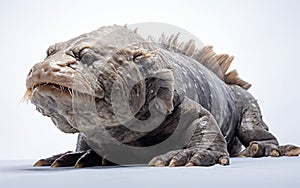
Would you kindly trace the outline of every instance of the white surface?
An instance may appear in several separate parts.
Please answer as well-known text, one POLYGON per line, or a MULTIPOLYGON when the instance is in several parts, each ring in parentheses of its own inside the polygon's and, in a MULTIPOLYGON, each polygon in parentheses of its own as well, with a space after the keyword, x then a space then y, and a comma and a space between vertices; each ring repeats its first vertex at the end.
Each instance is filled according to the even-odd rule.
POLYGON ((5 188, 32 187, 54 188, 65 187, 79 188, 88 187, 117 187, 130 188, 139 187, 148 188, 160 187, 167 188, 216 187, 220 188, 224 187, 233 188, 237 187, 248 188, 262 187, 283 188, 299 188, 300 161, 300 157, 296 157, 284 158, 269 158, 253 159, 249 158, 239 159, 231 159, 231 165, 226 167, 218 165, 211 167, 174 167, 176 168, 162 167, 132 166, 112 167, 99 167, 82 169, 68 168, 55 168, 43 167, 35 168, 31 167, 33 161, 0 161, 0 187, 5 188))
POLYGON ((233 68, 237 68, 242 78, 252 83, 251 93, 256 96, 262 109, 266 123, 270 126, 270 130, 276 135, 281 143, 289 143, 300 144, 299 108, 300 104, 299 64, 300 24, 300 1, 282 0, 259 0, 245 1, 209 0, 205 1, 197 0, 181 0, 165 1, 157 0, 145 1, 87 0, 83 1, 75 0, 62 0, 40 1, 30 0, 24 1, 11 0, 1 1, 0 12, 0 40, 1 66, 0 71, 1 89, 0 106, 0 142, 1 152, 0 159, 36 159, 71 150, 75 148, 75 136, 62 133, 55 128, 50 119, 39 114, 32 105, 19 103, 25 91, 25 81, 27 73, 34 64, 43 60, 46 50, 50 44, 67 40, 85 32, 91 31, 105 25, 119 24, 123 25, 149 21, 164 22, 182 27, 199 37, 204 43, 214 45, 217 52, 235 55, 233 68))

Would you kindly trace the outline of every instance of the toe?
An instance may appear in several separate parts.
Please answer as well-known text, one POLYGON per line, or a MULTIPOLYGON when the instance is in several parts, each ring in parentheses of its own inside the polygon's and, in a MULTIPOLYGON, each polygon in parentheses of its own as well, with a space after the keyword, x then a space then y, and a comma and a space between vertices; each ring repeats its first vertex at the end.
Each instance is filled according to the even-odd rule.
POLYGON ((218 163, 223 166, 225 166, 230 164, 230 161, 228 156, 222 156, 218 159, 218 163))
POLYGON ((161 159, 162 158, 156 157, 152 159, 149 163, 150 167, 151 166, 159 167, 166 166, 166 162, 161 159))
POLYGON ((102 160, 101 165, 104 166, 112 166, 119 165, 115 163, 109 160, 108 161, 109 157, 107 154, 106 156, 102 157, 102 160))
POLYGON ((279 157, 280 156, 280 152, 276 149, 272 149, 271 153, 270 151, 270 156, 273 157, 279 157))
POLYGON ((183 151, 179 152, 176 154, 174 156, 169 163, 170 168, 171 167, 180 166, 184 166, 189 160, 192 154, 192 150, 187 149, 185 150, 181 150, 183 151))
POLYGON ((61 161, 57 160, 55 161, 51 164, 52 169, 53 168, 59 167, 63 167, 67 165, 64 165, 61 161))
POLYGON ((75 168, 79 168, 95 166, 100 166, 102 163, 102 157, 97 154, 97 153, 92 150, 89 150, 81 156, 77 161, 75 165, 75 168))
POLYGON ((71 153, 69 150, 68 152, 67 152, 60 154, 54 155, 54 156, 43 159, 42 159, 38 161, 33 165, 34 167, 41 166, 51 166, 52 163, 57 159, 64 155, 71 153))
POLYGON ((170 162, 176 154, 177 154, 183 150, 174 150, 176 151, 171 151, 163 155, 158 156, 153 158, 148 164, 151 166, 161 167, 162 166, 168 166, 170 162))
POLYGON ((251 151, 253 154, 257 153, 259 149, 259 145, 256 143, 255 143, 251 145, 251 151))
POLYGON ((200 148, 186 148, 188 149, 179 150, 170 152, 164 155, 158 156, 152 159, 149 163, 149 165, 154 166, 167 166, 171 167, 182 166, 211 166, 217 163, 221 164, 222 165, 229 165, 229 155, 226 153, 217 151, 207 150, 203 150, 200 148))
POLYGON ((264 151, 262 145, 256 142, 252 142, 254 143, 251 143, 249 147, 250 147, 249 150, 249 156, 254 157, 260 157, 264 156, 264 151))
POLYGON ((279 146, 279 151, 280 151, 282 155, 287 156, 298 156, 300 153, 300 147, 299 147, 292 145, 285 145, 283 146, 279 146))
POLYGON ((204 151, 200 151, 202 152, 198 152, 193 155, 189 162, 190 162, 197 166, 211 166, 215 164, 217 160, 215 156, 210 152, 204 151))
POLYGON ((192 162, 188 162, 188 163, 184 165, 187 167, 195 166, 196 165, 192 162))
POLYGON ((64 167, 75 166, 75 165, 77 161, 85 152, 76 152, 74 153, 70 153, 63 155, 54 161, 51 165, 51 167, 64 167))
POLYGON ((181 166, 185 164, 180 161, 176 159, 172 159, 169 164, 169 167, 181 166))
POLYGON ((52 161, 48 161, 44 159, 42 159, 38 161, 33 165, 34 167, 41 166, 50 166, 52 163, 52 161))

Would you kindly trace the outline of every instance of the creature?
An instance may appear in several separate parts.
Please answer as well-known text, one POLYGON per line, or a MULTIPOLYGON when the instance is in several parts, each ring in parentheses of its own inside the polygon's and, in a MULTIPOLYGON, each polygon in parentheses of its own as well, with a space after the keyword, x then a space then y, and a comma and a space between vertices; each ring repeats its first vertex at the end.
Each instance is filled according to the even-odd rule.
POLYGON ((251 85, 239 77, 236 70, 226 73, 234 57, 224 54, 218 55, 213 51, 212 46, 207 46, 201 49, 197 49, 193 41, 178 43, 178 35, 166 36, 162 35, 158 42, 147 40, 125 26, 115 26, 102 27, 97 30, 49 47, 45 60, 33 66, 27 77, 26 84, 27 90, 25 96, 35 105, 37 110, 44 115, 50 117, 57 128, 66 133, 79 133, 76 151, 56 155, 37 161, 34 166, 43 166, 62 167, 67 166, 84 167, 102 165, 108 165, 138 163, 147 163, 153 166, 208 166, 216 164, 228 165, 231 156, 255 157, 272 156, 296 156, 300 154, 300 148, 292 145, 280 146, 275 136, 268 132, 268 128, 262 119, 262 115, 257 101, 247 90, 251 85))

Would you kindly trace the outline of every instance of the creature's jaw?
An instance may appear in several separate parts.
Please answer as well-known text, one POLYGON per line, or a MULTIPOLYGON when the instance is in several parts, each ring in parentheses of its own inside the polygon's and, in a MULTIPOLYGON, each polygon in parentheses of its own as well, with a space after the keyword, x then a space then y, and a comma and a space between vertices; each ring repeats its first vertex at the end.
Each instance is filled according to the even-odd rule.
MULTIPOLYGON (((39 91, 42 87, 42 89, 46 89, 58 90, 63 94, 68 96, 72 96, 75 94, 79 94, 91 96, 97 98, 101 97, 97 95, 96 96, 95 89, 96 84, 86 83, 88 82, 82 82, 83 78, 84 77, 77 73, 76 74, 68 77, 59 78, 53 77, 57 79, 45 78, 40 78, 40 76, 37 77, 39 78, 33 77, 28 77, 26 82, 27 90, 25 94, 24 98, 30 100, 34 93, 34 92, 39 91)), ((101 90, 101 87, 97 87, 98 90, 101 90)))
POLYGON ((40 83, 36 84, 33 84, 31 87, 27 88, 27 89, 24 96, 24 100, 28 100, 31 101, 32 97, 33 97, 35 92, 41 92, 41 90, 60 90, 60 92, 66 95, 68 95, 68 92, 70 95, 74 92, 73 89, 70 88, 63 85, 62 85, 55 83, 40 83))
POLYGON ((32 84, 32 86, 28 88, 27 89, 24 96, 24 100, 28 100, 31 101, 33 96, 35 92, 44 92, 54 91, 58 90, 62 99, 65 97, 72 97, 75 95, 87 96, 89 97, 100 98, 93 93, 95 92, 89 92, 88 90, 82 91, 78 91, 76 87, 70 86, 70 84, 60 83, 43 82, 37 83, 32 84))
POLYGON ((36 108, 42 115, 50 117, 56 126, 62 131, 66 133, 74 133, 79 132, 76 127, 75 121, 72 121, 74 115, 72 105, 72 94, 73 90, 64 86, 56 84, 48 83, 38 84, 31 88, 27 89, 24 98, 29 101, 36 106, 36 108))
MULTIPOLYGON (((45 62, 46 65, 40 64, 36 64, 30 72, 27 78, 26 83, 27 90, 23 99, 24 101, 29 101, 36 106, 36 108, 42 115, 50 117, 56 126, 62 131, 66 133, 73 133, 80 132, 78 127, 83 123, 79 121, 81 117, 92 112, 95 117, 97 116, 97 110, 90 110, 98 103, 104 103, 101 92, 104 91, 98 86, 96 91, 95 88, 96 84, 91 84, 89 80, 93 80, 85 77, 80 73, 68 68, 61 69, 60 71, 43 71, 48 62, 45 62)), ((48 70, 50 66, 48 63, 48 70)))
POLYGON ((59 128, 62 132, 69 133, 76 133, 81 132, 99 124, 100 125, 108 127, 114 127, 120 125, 119 119, 115 118, 110 112, 111 108, 110 104, 108 103, 102 98, 88 94, 89 93, 82 93, 78 91, 60 84, 52 83, 40 83, 28 88, 23 99, 29 101, 36 106, 36 109, 43 115, 51 118, 51 119, 58 129, 59 128))

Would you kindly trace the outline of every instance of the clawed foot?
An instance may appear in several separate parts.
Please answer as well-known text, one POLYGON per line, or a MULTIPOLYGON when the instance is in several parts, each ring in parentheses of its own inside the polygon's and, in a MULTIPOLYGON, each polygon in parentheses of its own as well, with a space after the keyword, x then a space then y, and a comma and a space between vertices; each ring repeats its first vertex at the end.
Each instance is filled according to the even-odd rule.
POLYGON ((163 155, 158 156, 152 159, 149 163, 149 165, 154 166, 168 166, 172 167, 179 166, 211 166, 215 164, 228 165, 229 165, 229 157, 227 153, 218 152, 218 151, 205 150, 197 148, 187 148, 189 149, 185 149, 173 151, 167 153, 163 155))
POLYGON ((284 146, 279 146, 278 148, 282 156, 296 156, 300 155, 300 147, 299 147, 292 145, 286 145, 284 146))
POLYGON ((68 152, 61 154, 55 155, 51 157, 43 159, 40 160, 35 163, 34 166, 42 166, 61 167, 67 167, 74 166, 75 168, 79 168, 95 166, 105 166, 114 165, 114 164, 106 160, 97 154, 97 153, 90 149, 90 150, 78 152, 68 152))
POLYGON ((263 141, 252 141, 247 148, 238 155, 238 157, 260 157, 269 156, 273 157, 288 156, 298 156, 300 153, 300 148, 296 146, 290 145, 280 146, 278 147, 277 145, 263 141))

